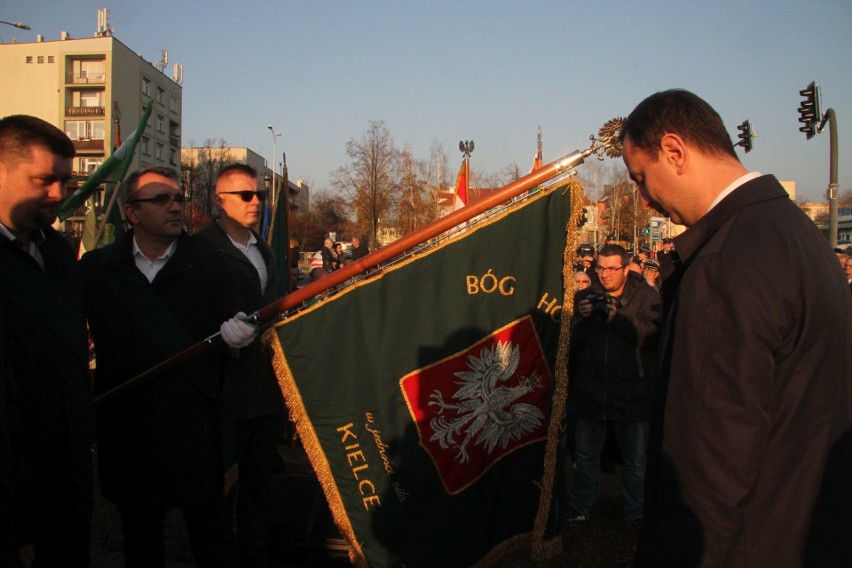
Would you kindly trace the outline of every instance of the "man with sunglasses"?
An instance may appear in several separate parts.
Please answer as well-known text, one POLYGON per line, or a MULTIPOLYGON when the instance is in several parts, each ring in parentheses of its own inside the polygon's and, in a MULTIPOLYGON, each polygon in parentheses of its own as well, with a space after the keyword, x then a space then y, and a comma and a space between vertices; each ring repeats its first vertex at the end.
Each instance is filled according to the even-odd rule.
MULTIPOLYGON (((117 505, 123 523, 125 566, 155 567, 164 565, 164 518, 168 509, 181 507, 197 567, 225 566, 233 555, 228 549, 227 526, 223 523, 224 493, 230 488, 235 455, 228 397, 223 394, 224 360, 231 356, 226 348, 211 349, 147 383, 103 403, 97 410, 100 483, 103 496, 117 505)), ((179 186, 177 174, 173 169, 154 167, 131 173, 120 188, 119 199, 131 229, 109 246, 89 252, 82 259, 85 307, 97 355, 95 393, 102 393, 120 385, 218 330, 227 347, 234 351, 249 344, 257 333, 244 319, 246 315, 236 312, 241 306, 229 273, 221 271, 218 258, 184 233, 182 211, 186 198, 179 186)))
MULTIPOLYGON (((234 403, 240 470, 236 499, 237 539, 242 567, 269 566, 267 538, 271 509, 272 479, 277 457, 277 444, 284 427, 284 402, 271 364, 272 350, 261 342, 255 342, 240 352, 239 358, 229 361, 228 372, 232 374, 234 389, 234 403)), ((220 213, 194 237, 214 250, 225 268, 233 273, 244 303, 242 307, 246 312, 253 312, 279 299, 281 295, 276 258, 271 248, 254 230, 261 217, 262 207, 268 192, 258 190, 257 171, 250 166, 237 163, 223 167, 216 177, 214 203, 220 213)))
POLYGON ((625 522, 636 528, 643 517, 645 467, 648 435, 653 357, 661 312, 660 294, 640 278, 633 278, 628 267, 629 255, 621 245, 609 244, 600 249, 596 269, 600 282, 575 294, 575 315, 572 321, 571 361, 572 379, 568 411, 577 416, 574 444, 575 472, 569 512, 569 521, 585 521, 600 494, 600 465, 608 431, 615 432, 623 463, 622 478, 625 522))
POLYGON ((89 534, 92 503, 91 446, 93 439, 93 413, 88 368, 88 353, 79 277, 72 245, 52 227, 71 176, 75 146, 61 130, 37 117, 13 114, 0 120, 0 541, 0 566, 89 566, 89 534))

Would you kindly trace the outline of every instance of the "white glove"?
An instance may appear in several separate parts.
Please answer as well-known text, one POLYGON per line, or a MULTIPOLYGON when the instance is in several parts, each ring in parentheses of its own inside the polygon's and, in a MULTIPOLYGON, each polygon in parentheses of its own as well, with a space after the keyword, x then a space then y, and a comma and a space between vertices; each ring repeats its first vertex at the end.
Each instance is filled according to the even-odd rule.
POLYGON ((220 333, 223 340, 230 348, 238 349, 247 346, 252 342, 257 334, 257 328, 246 322, 247 315, 243 312, 238 312, 234 317, 222 323, 220 327, 220 333))

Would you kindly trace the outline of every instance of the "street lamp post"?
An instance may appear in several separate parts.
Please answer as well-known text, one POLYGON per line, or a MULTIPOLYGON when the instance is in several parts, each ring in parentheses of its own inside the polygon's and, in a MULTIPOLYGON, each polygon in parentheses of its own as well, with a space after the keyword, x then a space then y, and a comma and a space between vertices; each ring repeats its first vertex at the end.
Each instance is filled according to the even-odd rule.
POLYGON ((0 23, 5 24, 24 30, 31 30, 30 26, 24 23, 16 21, 15 22, 1 21, 0 22, 0 23))
POLYGON ((277 200, 277 189, 276 170, 275 161, 277 153, 276 152, 276 138, 281 136, 281 134, 274 131, 273 127, 270 123, 267 127, 272 134, 273 145, 272 152, 272 158, 270 164, 270 168, 272 171, 272 184, 271 201, 271 205, 274 206, 277 200))

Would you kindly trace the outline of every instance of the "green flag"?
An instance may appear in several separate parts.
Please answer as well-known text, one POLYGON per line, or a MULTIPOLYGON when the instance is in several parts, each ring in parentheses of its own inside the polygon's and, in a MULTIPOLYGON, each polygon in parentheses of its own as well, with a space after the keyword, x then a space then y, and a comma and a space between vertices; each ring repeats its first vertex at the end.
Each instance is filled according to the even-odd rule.
POLYGON ((119 148, 108 157, 97 170, 93 172, 82 186, 64 201, 60 207, 58 216, 61 221, 66 220, 78 208, 83 205, 86 200, 90 198, 102 183, 108 181, 120 182, 124 177, 132 161, 136 146, 144 130, 152 111, 153 100, 150 100, 137 127, 119 148))
POLYGON ((447 241, 338 292, 278 324, 271 335, 280 385, 341 534, 348 540, 354 562, 374 566, 466 566, 489 563, 510 552, 522 550, 553 536, 552 487, 558 417, 550 414, 555 392, 565 394, 554 377, 563 295, 563 260, 571 199, 563 193, 543 191, 447 241))

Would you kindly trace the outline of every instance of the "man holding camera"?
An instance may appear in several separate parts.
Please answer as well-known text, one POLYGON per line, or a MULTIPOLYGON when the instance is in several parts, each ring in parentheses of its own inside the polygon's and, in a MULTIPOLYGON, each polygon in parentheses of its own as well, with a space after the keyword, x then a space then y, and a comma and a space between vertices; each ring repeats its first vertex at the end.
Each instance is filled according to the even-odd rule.
POLYGON ((629 255, 623 247, 613 244, 602 247, 595 269, 601 284, 574 294, 575 313, 572 323, 570 411, 576 414, 574 485, 570 497, 569 521, 585 521, 600 494, 600 463, 609 428, 615 433, 623 463, 622 480, 625 521, 634 528, 638 525, 643 515, 645 465, 648 434, 653 357, 661 312, 661 300, 658 292, 638 278, 632 277, 628 267, 629 255))

